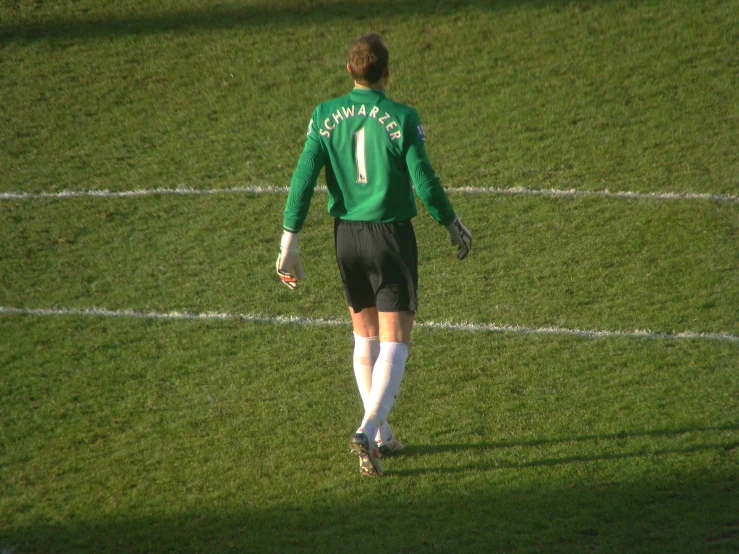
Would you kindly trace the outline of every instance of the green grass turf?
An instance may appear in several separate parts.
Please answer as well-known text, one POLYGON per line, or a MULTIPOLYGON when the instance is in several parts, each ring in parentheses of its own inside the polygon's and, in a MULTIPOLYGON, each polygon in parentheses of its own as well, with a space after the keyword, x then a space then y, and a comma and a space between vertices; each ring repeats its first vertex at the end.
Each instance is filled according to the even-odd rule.
MULTIPOLYGON (((273 271, 285 194, 226 194, 217 196, 0 200, 0 306, 314 316, 347 321, 346 327, 319 327, 226 321, 167 321, 125 318, 0 315, 0 552, 375 552, 735 552, 738 548, 739 345, 732 341, 576 337, 415 329, 408 369, 391 421, 408 454, 385 462, 386 478, 362 480, 346 443, 362 415, 350 365, 351 335, 333 257, 324 194, 317 194, 300 244, 308 279, 296 294, 279 285, 273 271)), ((110 190, 186 186, 217 189, 245 185, 287 185, 313 105, 348 88, 343 54, 352 37, 371 29, 383 33, 392 51, 390 96, 420 108, 432 161, 446 185, 739 194, 736 2, 518 1, 131 2, 7 0, 0 3, 0 191, 110 190)), ((475 237, 471 258, 458 264, 442 230, 425 213, 415 220, 421 251, 421 319, 620 331, 642 330, 739 334, 739 203, 454 194, 451 199, 475 237)))
POLYGON ((0 170, 3 190, 106 188, 120 190, 158 186, 222 187, 245 184, 287 184, 301 146, 301 138, 315 103, 346 92, 351 83, 343 68, 347 46, 355 36, 370 29, 383 33, 391 49, 390 97, 416 105, 425 123, 432 161, 448 186, 512 186, 657 191, 739 192, 739 93, 735 84, 739 63, 735 1, 599 1, 567 2, 512 1, 357 1, 185 2, 4 1, 0 10, 0 90, 0 170))
MULTIPOLYGON (((474 251, 464 263, 457 262, 445 231, 425 213, 415 221, 420 248, 421 319, 463 321, 608 330, 650 329, 661 332, 685 331, 739 334, 736 308, 739 304, 739 205, 725 202, 541 198, 455 195, 452 201, 474 233, 474 251)), ((31 308, 50 307, 207 311, 348 318, 334 257, 331 220, 325 213, 326 194, 317 194, 300 243, 307 279, 296 294, 279 285, 274 268, 284 194, 232 195, 198 197, 160 196, 132 199, 70 199, 3 202, 0 230, 7 240, 0 245, 0 255, 5 262, 0 268, 0 305, 31 308)))
POLYGON ((2 333, 18 347, 2 353, 4 407, 1 475, 3 524, 0 541, 22 552, 73 552, 374 551, 391 536, 394 551, 615 551, 728 552, 736 546, 737 451, 739 432, 735 345, 624 339, 601 340, 416 331, 403 392, 393 413, 397 435, 407 440, 407 455, 387 461, 385 479, 361 479, 346 441, 361 412, 347 354, 351 345, 350 327, 326 329, 244 323, 161 322, 144 320, 7 316, 1 319, 2 333))

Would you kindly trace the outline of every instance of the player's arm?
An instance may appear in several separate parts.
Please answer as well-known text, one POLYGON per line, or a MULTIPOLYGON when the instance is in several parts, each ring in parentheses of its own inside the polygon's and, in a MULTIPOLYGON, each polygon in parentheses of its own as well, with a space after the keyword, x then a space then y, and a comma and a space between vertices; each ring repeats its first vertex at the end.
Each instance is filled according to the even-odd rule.
POLYGON ((293 290, 297 288, 299 280, 305 279, 302 264, 298 251, 298 245, 299 233, 307 216, 318 176, 325 163, 325 155, 318 138, 318 130, 314 123, 314 119, 311 119, 304 148, 290 182, 290 187, 286 204, 283 214, 283 234, 276 266, 277 273, 283 283, 293 290))
POLYGON ((304 147, 292 176, 287 200, 283 216, 283 229, 295 233, 300 231, 307 215, 318 176, 325 163, 326 156, 320 142, 318 129, 315 123, 315 119, 311 119, 304 147))
POLYGON ((418 114, 414 111, 408 121, 405 131, 405 135, 407 142, 406 163, 417 193, 432 216, 438 222, 446 227, 450 236, 451 243, 457 247, 457 257, 461 259, 465 258, 471 249, 472 238, 470 232, 464 227, 456 214, 438 177, 431 166, 425 147, 425 138, 418 114))

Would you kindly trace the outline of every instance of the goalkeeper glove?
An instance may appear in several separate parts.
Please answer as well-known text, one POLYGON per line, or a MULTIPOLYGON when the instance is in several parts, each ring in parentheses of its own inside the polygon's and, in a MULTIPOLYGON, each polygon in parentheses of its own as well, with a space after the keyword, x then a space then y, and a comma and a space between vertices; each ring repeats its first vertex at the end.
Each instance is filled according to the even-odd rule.
POLYGON ((277 273, 282 282, 292 290, 297 289, 298 281, 305 278, 301 260, 298 251, 298 244, 299 234, 287 231, 284 231, 281 241, 280 252, 276 264, 277 273))
POLYGON ((457 258, 461 260, 465 258, 471 249, 472 239, 471 235, 468 229, 463 226, 458 216, 456 216, 454 221, 446 226, 450 236, 451 244, 457 246, 457 258))

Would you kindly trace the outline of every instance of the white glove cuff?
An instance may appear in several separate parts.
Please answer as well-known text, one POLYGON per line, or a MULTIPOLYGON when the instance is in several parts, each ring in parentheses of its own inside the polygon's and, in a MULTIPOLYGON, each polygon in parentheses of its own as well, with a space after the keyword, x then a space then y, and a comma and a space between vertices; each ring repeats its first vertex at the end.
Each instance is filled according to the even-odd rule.
POLYGON ((459 233, 459 226, 461 225, 461 221, 460 221, 458 216, 455 216, 455 219, 450 223, 446 225, 446 228, 450 234, 459 233))
POLYGON ((298 246, 299 238, 299 232, 292 232, 285 230, 283 233, 281 240, 281 248, 284 250, 297 250, 298 246))

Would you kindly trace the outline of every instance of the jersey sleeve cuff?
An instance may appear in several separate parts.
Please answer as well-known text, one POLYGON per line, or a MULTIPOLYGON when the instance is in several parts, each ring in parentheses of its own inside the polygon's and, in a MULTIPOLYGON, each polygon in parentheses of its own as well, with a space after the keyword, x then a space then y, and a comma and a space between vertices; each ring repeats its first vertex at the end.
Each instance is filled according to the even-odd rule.
POLYGON ((457 216, 455 212, 451 212, 451 216, 448 216, 441 220, 439 220, 439 223, 445 227, 455 222, 457 216))

